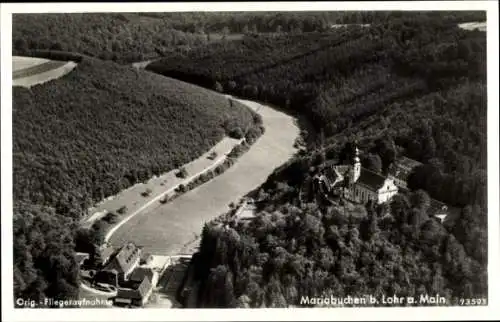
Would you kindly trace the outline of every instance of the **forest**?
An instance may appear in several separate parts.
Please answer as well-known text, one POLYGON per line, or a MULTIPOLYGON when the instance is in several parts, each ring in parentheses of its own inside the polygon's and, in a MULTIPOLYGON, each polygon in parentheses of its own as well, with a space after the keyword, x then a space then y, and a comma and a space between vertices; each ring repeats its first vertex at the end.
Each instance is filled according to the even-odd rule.
POLYGON ((206 35, 189 33, 174 29, 164 20, 144 17, 142 20, 139 15, 122 13, 77 13, 59 14, 13 14, 13 53, 19 55, 29 55, 31 50, 53 50, 74 52, 106 60, 112 60, 123 63, 137 62, 158 57, 174 48, 188 48, 206 43, 206 35))
MULTIPOLYGON (((111 62, 105 62, 86 57, 82 59, 74 71, 59 79, 29 88, 13 87, 13 164, 15 212, 16 240, 16 264, 21 253, 28 258, 16 266, 16 294, 25 298, 53 294, 50 290, 61 277, 53 271, 35 279, 31 276, 39 270, 44 271, 46 261, 57 260, 53 264, 73 270, 70 244, 59 244, 74 235, 67 221, 76 223, 85 215, 89 207, 125 188, 181 166, 206 152, 226 135, 236 131, 249 131, 260 126, 260 119, 253 111, 235 101, 231 103, 225 98, 199 87, 111 62), (60 238, 47 240, 53 231, 60 232, 60 238)), ((68 271, 68 283, 67 288, 75 284, 73 271, 68 271)))
POLYGON ((27 55, 33 50, 57 50, 74 52, 106 60, 112 60, 122 63, 129 63, 158 58, 174 52, 184 53, 191 50, 222 39, 230 39, 229 35, 247 35, 313 32, 328 30, 332 24, 366 24, 379 23, 398 18, 419 16, 430 18, 439 17, 445 24, 453 24, 470 21, 482 21, 486 19, 484 12, 429 12, 336 11, 332 12, 196 12, 170 13, 153 12, 131 13, 91 13, 51 14, 13 14, 13 53, 20 55, 27 55))
POLYGON ((429 190, 432 196, 458 206, 473 203, 485 204, 486 140, 486 85, 486 38, 484 32, 463 30, 439 20, 416 16, 411 19, 396 19, 367 28, 355 27, 340 28, 333 31, 283 35, 279 37, 258 37, 213 44, 191 51, 187 55, 175 54, 147 65, 148 70, 210 88, 218 88, 227 93, 264 101, 287 108, 290 112, 306 116, 316 130, 324 136, 326 145, 339 145, 353 139, 359 141, 360 146, 368 148, 376 139, 383 138, 397 145, 403 154, 422 162, 434 165, 437 170, 453 176, 435 175, 432 183, 412 180, 412 187, 429 190), (439 187, 454 182, 457 189, 449 194, 439 187))
POLYGON ((225 92, 274 103, 300 115, 305 115, 318 131, 316 143, 307 152, 276 171, 260 189, 256 196, 260 205, 256 219, 249 224, 235 223, 230 219, 214 222, 204 227, 200 253, 195 263, 200 289, 198 295, 198 307, 285 307, 298 305, 299 296, 390 294, 405 296, 439 293, 446 297, 448 305, 455 305, 461 296, 487 297, 486 88, 486 38, 483 32, 462 30, 441 20, 424 17, 402 18, 361 29, 354 26, 331 31, 255 38, 209 45, 184 55, 174 54, 149 65, 148 69, 205 86, 221 86, 225 92), (304 185, 312 176, 311 170, 328 161, 345 159, 345 148, 351 142, 356 142, 360 149, 369 152, 370 157, 363 160, 365 165, 387 171, 398 156, 407 156, 424 164, 412 170, 408 178, 409 192, 401 194, 384 208, 369 204, 348 212, 341 207, 326 207, 315 200, 305 203, 299 198, 304 185), (430 197, 460 209, 459 214, 443 225, 430 214, 430 197))

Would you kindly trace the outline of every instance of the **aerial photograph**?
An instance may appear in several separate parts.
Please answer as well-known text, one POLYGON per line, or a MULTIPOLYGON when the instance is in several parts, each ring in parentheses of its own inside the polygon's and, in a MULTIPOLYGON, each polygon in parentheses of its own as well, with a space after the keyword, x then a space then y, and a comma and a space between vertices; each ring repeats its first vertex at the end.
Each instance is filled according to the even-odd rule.
POLYGON ((13 308, 106 308, 110 309, 149 308, 316 308, 464 306, 488 306, 488 263, 486 11, 452 11, 444 11, 250 11, 13 13, 12 18, 12 201, 13 279, 1 282, 13 284, 13 308))

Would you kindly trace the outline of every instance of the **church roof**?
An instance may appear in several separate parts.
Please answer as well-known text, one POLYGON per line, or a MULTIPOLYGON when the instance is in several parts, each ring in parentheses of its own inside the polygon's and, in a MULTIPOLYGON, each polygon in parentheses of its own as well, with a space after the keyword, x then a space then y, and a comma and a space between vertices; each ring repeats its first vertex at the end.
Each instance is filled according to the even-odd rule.
POLYGON ((383 186, 386 179, 387 178, 379 174, 369 170, 365 168, 361 168, 361 171, 360 176, 356 182, 358 184, 364 185, 365 186, 372 190, 377 190, 383 186))

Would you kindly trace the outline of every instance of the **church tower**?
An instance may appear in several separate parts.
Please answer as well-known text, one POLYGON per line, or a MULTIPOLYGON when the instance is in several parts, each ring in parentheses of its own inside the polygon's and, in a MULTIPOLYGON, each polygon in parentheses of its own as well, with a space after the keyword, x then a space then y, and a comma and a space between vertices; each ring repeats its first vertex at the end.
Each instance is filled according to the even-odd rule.
POLYGON ((353 168, 353 182, 355 182, 359 179, 361 172, 361 165, 359 155, 359 151, 357 147, 355 147, 355 152, 353 168))

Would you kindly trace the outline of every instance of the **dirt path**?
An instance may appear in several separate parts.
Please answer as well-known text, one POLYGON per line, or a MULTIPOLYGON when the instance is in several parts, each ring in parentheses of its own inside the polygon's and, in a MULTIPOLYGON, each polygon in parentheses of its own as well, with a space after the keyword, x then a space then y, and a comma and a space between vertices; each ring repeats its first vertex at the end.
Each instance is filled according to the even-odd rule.
MULTIPOLYGON (((180 180, 176 180, 168 186, 170 187, 149 200, 136 210, 127 216, 111 229, 108 232, 105 237, 105 242, 107 242, 114 233, 117 230, 123 225, 125 224, 135 216, 146 209, 154 203, 159 201, 161 199, 167 194, 172 194, 179 184, 183 184, 185 185, 200 175, 214 169, 219 165, 223 163, 226 158, 226 152, 223 155, 212 161, 209 165, 205 167, 200 167, 198 171, 191 174, 186 178, 180 180)), ((194 164, 203 163, 206 159, 206 155, 204 155, 196 160, 192 162, 194 168, 194 164)), ((173 171, 177 173, 177 170, 173 171)))
POLYGON ((267 106, 251 101, 239 100, 244 104, 261 113, 266 131, 252 146, 250 150, 241 156, 234 165, 222 174, 166 204, 154 204, 138 214, 119 227, 110 238, 111 243, 118 246, 126 241, 131 240, 144 247, 145 251, 157 254, 174 255, 183 249, 185 245, 193 241, 193 237, 200 234, 203 224, 228 210, 228 204, 239 199, 252 190, 260 186, 276 168, 286 162, 297 150, 293 147, 294 143, 300 132, 294 118, 284 113, 267 106))
POLYGON ((459 27, 466 30, 470 30, 479 29, 477 30, 482 31, 486 32, 486 22, 466 22, 468 23, 464 23, 458 24, 459 27))
POLYGON ((13 69, 13 86, 20 86, 28 88, 35 85, 40 84, 62 77, 74 69, 78 65, 74 62, 56 61, 32 57, 14 56, 12 57, 13 69))

